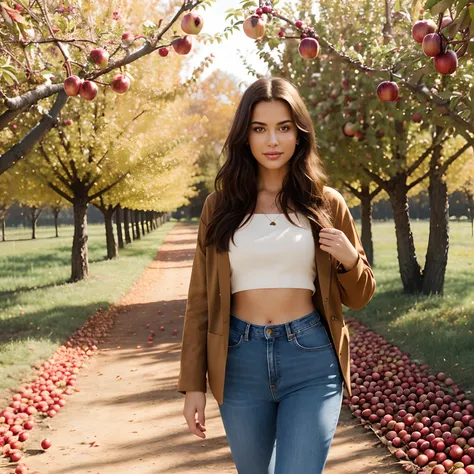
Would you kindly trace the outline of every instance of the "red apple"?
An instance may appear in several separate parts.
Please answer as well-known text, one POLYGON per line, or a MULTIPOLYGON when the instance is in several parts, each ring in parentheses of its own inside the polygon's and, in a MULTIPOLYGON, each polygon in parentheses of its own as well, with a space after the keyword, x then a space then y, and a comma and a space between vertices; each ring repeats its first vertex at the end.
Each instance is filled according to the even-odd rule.
POLYGON ((129 90, 130 86, 130 80, 128 76, 121 74, 117 74, 113 79, 110 85, 111 85, 112 90, 119 94, 123 94, 127 92, 129 90))
POLYGON ((265 24, 263 20, 257 15, 252 15, 246 19, 243 24, 243 28, 244 32, 249 38, 254 39, 259 39, 264 36, 265 32, 265 24))
POLYGON ((437 71, 442 74, 451 74, 455 72, 457 68, 458 64, 458 58, 456 53, 451 50, 447 50, 444 54, 440 54, 434 57, 434 64, 437 71))
POLYGON ((122 41, 128 44, 132 43, 135 37, 133 33, 130 31, 127 32, 123 34, 122 35, 122 41))
POLYGON ((187 34, 197 35, 202 30, 203 24, 203 18, 195 12, 191 11, 183 16, 181 23, 181 27, 183 31, 187 34))
POLYGON ((441 23, 441 30, 442 30, 447 26, 453 22, 453 21, 450 16, 446 15, 448 16, 443 16, 441 23))
POLYGON ((73 121, 70 119, 68 119, 64 121, 64 124, 68 126, 72 125, 73 121))
POLYGON ((70 96, 76 96, 80 93, 79 92, 82 82, 82 80, 76 75, 70 75, 64 82, 64 89, 67 95, 70 96))
POLYGON ((427 56, 433 57, 439 55, 441 52, 441 36, 436 33, 428 33, 424 38, 422 44, 422 48, 424 52, 427 56))
POLYGON ((313 59, 317 57, 319 50, 319 44, 317 40, 313 38, 308 37, 302 39, 299 45, 298 51, 301 56, 305 59, 313 59))
POLYGON ((50 447, 52 443, 51 443, 50 439, 46 438, 44 439, 43 439, 41 443, 41 447, 45 450, 49 448, 50 447))
POLYGON ((186 55, 191 51, 192 47, 192 37, 188 36, 184 36, 184 37, 179 38, 172 43, 173 47, 176 52, 177 53, 181 55, 186 55))
POLYGON ((93 49, 90 53, 90 56, 93 62, 97 65, 102 68, 106 66, 107 66, 109 58, 109 53, 105 50, 101 48, 95 48, 97 49, 93 49))
POLYGON ((412 116, 412 120, 417 123, 422 121, 422 114, 419 112, 415 112, 412 116))
POLYGON ((383 81, 378 85, 377 90, 377 95, 381 101, 385 101, 392 102, 397 100, 399 91, 398 86, 395 82, 387 81, 383 81))
POLYGON ((355 124, 351 122, 347 122, 344 126, 343 130, 346 135, 351 137, 355 135, 355 129, 354 131, 355 124))
POLYGON ((416 42, 422 43, 423 39, 427 34, 436 32, 437 27, 433 20, 422 20, 415 23, 412 28, 412 35, 416 42))
POLYGON ((86 80, 82 84, 79 91, 79 95, 86 100, 93 100, 96 96, 98 91, 98 87, 97 84, 91 81, 86 80))
POLYGON ((169 50, 165 47, 161 47, 160 49, 159 47, 159 53, 161 57, 165 57, 169 54, 169 50))

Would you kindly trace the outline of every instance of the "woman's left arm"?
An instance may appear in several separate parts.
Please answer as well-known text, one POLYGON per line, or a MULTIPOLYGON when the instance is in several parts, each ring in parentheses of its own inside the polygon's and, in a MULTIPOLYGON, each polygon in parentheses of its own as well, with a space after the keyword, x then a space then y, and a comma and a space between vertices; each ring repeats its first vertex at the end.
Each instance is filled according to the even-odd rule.
POLYGON ((320 243, 321 249, 329 253, 339 262, 336 274, 342 303, 351 309, 358 310, 364 307, 371 299, 375 291, 376 284, 373 272, 368 261, 354 222, 343 196, 337 190, 332 190, 330 198, 333 202, 334 222, 335 228, 328 228, 320 230, 320 243))

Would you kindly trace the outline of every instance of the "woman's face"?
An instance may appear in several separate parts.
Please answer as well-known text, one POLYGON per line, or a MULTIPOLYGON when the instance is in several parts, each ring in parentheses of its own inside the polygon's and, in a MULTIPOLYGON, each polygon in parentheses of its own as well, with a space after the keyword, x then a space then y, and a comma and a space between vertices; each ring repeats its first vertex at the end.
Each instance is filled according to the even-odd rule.
POLYGON ((252 154, 260 165, 267 169, 277 169, 286 168, 289 161, 294 154, 298 137, 298 130, 292 118, 291 110, 288 104, 283 101, 278 100, 269 102, 259 102, 254 108, 251 119, 248 141, 252 154))

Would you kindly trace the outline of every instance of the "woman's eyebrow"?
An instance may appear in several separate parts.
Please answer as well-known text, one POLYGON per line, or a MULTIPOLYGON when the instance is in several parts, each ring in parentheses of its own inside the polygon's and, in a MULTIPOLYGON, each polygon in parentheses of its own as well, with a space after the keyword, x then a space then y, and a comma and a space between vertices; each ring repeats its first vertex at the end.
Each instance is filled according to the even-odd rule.
MULTIPOLYGON (((266 123, 257 121, 253 121, 251 124, 251 125, 256 124, 263 125, 267 125, 266 123)), ((288 119, 283 121, 282 121, 278 123, 277 124, 277 125, 281 125, 288 122, 292 122, 292 120, 288 119)))

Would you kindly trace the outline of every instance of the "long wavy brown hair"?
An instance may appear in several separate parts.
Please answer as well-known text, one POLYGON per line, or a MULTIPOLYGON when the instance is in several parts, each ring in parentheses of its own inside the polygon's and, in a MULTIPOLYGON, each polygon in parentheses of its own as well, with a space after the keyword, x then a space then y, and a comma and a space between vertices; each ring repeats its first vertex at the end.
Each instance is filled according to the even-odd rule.
POLYGON ((251 117, 255 106, 262 101, 284 101, 289 105, 293 119, 298 129, 299 142, 289 163, 289 170, 283 181, 282 188, 276 198, 286 218, 294 224, 289 215, 289 201, 296 207, 292 211, 297 211, 307 216, 317 243, 320 229, 326 227, 332 227, 332 220, 328 204, 323 194, 323 187, 329 180, 317 150, 317 145, 311 118, 302 97, 296 87, 284 78, 262 78, 250 85, 244 93, 237 108, 230 131, 223 148, 223 152, 226 160, 216 175, 214 185, 216 192, 216 203, 213 215, 208 224, 204 246, 215 245, 219 252, 228 251, 230 240, 239 226, 245 224, 256 210, 258 187, 258 164, 247 143, 249 134, 251 117), (246 214, 251 214, 243 223, 246 214))

